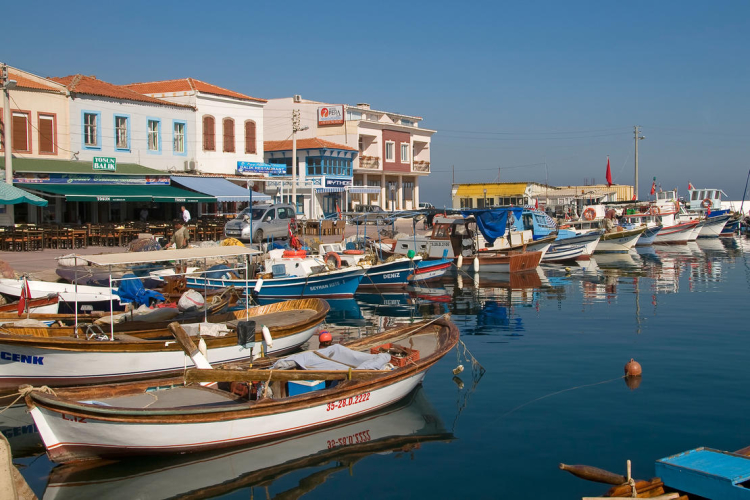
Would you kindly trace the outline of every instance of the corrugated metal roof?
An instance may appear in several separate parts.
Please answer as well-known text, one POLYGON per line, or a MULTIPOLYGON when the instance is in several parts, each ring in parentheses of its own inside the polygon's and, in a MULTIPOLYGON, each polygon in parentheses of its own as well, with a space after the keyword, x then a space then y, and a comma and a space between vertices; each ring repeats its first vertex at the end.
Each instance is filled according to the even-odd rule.
POLYGON ((485 195, 484 190, 487 190, 486 197, 509 196, 523 196, 527 187, 528 183, 489 183, 487 184, 466 184, 458 186, 456 196, 467 197, 477 197, 481 198, 485 195))

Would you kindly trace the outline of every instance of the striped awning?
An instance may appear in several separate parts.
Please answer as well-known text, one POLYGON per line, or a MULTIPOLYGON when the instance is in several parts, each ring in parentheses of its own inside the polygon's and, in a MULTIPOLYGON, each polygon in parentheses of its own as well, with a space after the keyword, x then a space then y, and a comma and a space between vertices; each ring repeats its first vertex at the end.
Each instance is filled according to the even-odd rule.
POLYGON ((319 193, 345 192, 345 188, 343 187, 322 187, 320 188, 316 188, 315 191, 319 193))
POLYGON ((361 193, 380 194, 381 188, 376 186, 350 186, 348 189, 350 193, 356 194, 361 193))

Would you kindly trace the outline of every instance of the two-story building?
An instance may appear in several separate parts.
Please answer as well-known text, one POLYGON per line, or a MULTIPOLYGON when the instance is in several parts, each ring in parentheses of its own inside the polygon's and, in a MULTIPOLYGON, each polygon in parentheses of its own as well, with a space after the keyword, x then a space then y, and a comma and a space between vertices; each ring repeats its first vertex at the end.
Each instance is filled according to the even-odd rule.
MULTIPOLYGON (((303 99, 299 95, 288 98, 270 99, 266 107, 267 118, 265 135, 267 141, 286 140, 292 132, 292 115, 295 110, 299 112, 298 140, 317 139, 338 146, 341 156, 346 149, 354 149, 357 154, 352 156, 351 184, 343 186, 346 196, 342 201, 348 210, 358 204, 378 205, 387 209, 404 210, 416 208, 419 203, 419 178, 430 174, 430 141, 435 131, 418 127, 421 117, 371 109, 368 104, 347 105, 326 103, 303 99)), ((266 155, 267 162, 276 162, 277 158, 266 155)), ((304 161, 298 152, 298 165, 304 161)), ((320 186, 321 190, 334 186, 320 186)), ((318 200, 322 207, 326 200, 318 200)))
POLYGON ((220 174, 230 176, 235 174, 243 163, 263 163, 263 110, 266 100, 249 96, 192 78, 181 79, 130 84, 125 87, 131 90, 164 101, 189 106, 195 110, 190 120, 188 129, 195 139, 182 171, 220 174))
MULTIPOLYGON (((26 159, 68 159, 70 154, 68 110, 68 92, 65 86, 53 81, 16 68, 8 67, 9 80, 15 80, 16 86, 9 91, 11 114, 11 152, 16 160, 15 167, 23 170, 26 159)), ((24 204, 0 206, 0 225, 9 225, 15 222, 34 222, 43 218, 43 213, 47 208, 39 208, 24 204)), ((0 138, 0 164, 4 168, 5 145, 0 138)), ((4 126, 2 105, 0 102, 0 128, 4 126)))

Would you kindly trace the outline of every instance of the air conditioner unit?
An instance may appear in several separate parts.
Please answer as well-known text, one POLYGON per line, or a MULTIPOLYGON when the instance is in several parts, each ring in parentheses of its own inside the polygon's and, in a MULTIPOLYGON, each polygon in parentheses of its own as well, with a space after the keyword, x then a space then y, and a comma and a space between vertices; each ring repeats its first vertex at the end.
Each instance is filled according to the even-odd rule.
POLYGON ((293 101, 296 103, 300 103, 301 101, 301 95, 294 95, 293 97, 293 101))
POLYGON ((185 172, 194 172, 196 169, 196 164, 194 160, 188 160, 184 162, 184 168, 185 172))

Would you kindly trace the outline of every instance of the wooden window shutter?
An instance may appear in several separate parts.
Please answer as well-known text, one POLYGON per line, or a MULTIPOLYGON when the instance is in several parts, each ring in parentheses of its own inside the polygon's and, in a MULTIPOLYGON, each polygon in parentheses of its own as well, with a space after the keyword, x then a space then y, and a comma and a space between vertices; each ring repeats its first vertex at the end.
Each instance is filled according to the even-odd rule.
POLYGON ((54 119, 50 116, 39 116, 38 122, 39 142, 39 153, 55 153, 54 136, 55 138, 54 129, 54 119))
POLYGON ((204 116, 203 121, 203 149, 207 151, 215 151, 215 122, 213 117, 209 116, 204 116))
POLYGON ((245 154, 257 154, 256 141, 256 125, 254 121, 245 121, 245 154))
POLYGON ((228 117, 223 120, 223 152, 235 152, 234 129, 234 121, 228 117))
POLYGON ((28 132, 28 119, 27 115, 20 115, 12 114, 12 128, 11 132, 12 136, 12 149, 15 151, 30 151, 28 132))

